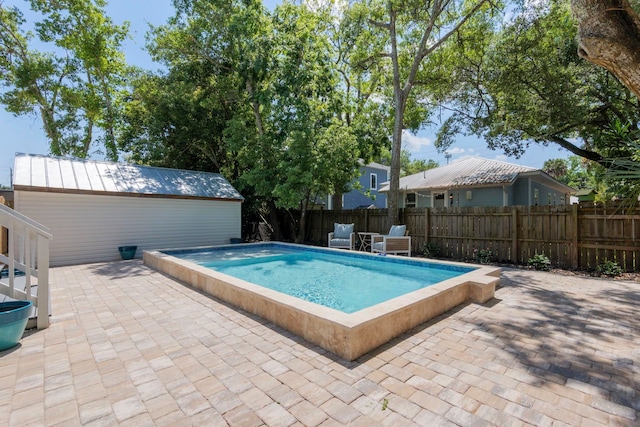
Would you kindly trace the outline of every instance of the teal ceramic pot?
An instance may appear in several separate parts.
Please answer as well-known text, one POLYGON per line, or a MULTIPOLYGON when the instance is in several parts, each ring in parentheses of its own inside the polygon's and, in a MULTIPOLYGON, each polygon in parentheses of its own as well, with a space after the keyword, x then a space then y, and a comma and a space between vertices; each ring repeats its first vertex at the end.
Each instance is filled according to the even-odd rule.
POLYGON ((136 253, 137 247, 138 246, 120 246, 118 248, 120 255, 123 260, 129 260, 134 258, 136 253))
POLYGON ((18 344, 25 330, 27 322, 31 313, 32 301, 12 301, 0 303, 0 351, 6 350, 18 344))

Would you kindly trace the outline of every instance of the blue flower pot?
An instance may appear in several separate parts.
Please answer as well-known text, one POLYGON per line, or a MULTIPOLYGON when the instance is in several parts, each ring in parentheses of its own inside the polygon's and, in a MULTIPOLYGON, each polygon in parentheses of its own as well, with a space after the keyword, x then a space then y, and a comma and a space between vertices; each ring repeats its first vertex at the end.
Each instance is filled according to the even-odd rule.
POLYGON ((129 260, 134 258, 136 253, 137 247, 138 246, 120 246, 118 248, 120 255, 123 260, 129 260))
POLYGON ((12 301, 0 303, 0 351, 8 349, 18 344, 25 330, 27 322, 31 313, 32 301, 12 301))

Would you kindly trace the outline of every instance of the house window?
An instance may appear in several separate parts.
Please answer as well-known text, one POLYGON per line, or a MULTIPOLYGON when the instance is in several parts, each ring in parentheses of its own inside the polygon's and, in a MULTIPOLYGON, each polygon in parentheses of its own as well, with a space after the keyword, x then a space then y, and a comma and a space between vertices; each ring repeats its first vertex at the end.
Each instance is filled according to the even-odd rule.
POLYGON ((552 199, 552 194, 550 193, 548 193, 548 205, 551 205, 552 199))
POLYGON ((472 192, 471 190, 467 190, 466 193, 466 199, 468 200, 472 200, 472 192))
POLYGON ((407 195, 406 193, 405 206, 405 207, 410 208, 416 207, 416 194, 414 193, 408 193, 407 195))
POLYGON ((538 189, 534 189, 534 205, 538 206, 539 197, 539 193, 538 189))
POLYGON ((377 175, 373 173, 371 174, 370 175, 370 189, 373 190, 377 190, 377 175))

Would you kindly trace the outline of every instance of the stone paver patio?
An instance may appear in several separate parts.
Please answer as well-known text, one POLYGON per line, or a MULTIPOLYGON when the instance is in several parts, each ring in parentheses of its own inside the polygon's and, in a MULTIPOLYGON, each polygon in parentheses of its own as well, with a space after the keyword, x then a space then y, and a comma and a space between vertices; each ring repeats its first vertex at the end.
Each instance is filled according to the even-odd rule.
POLYGON ((506 269, 495 299, 484 305, 467 304, 417 328, 353 362, 346 362, 259 318, 237 310, 155 272, 137 260, 51 269, 53 319, 49 329, 27 332, 17 347, 0 353, 0 425, 21 426, 129 425, 139 427, 148 425, 327 426, 348 425, 363 426, 448 425, 471 426, 640 426, 640 284, 506 269))

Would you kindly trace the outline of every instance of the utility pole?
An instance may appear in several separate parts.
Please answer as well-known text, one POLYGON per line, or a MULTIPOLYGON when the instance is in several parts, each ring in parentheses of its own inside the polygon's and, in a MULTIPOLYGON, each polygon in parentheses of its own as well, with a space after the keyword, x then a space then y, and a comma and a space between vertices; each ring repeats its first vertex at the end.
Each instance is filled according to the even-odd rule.
POLYGON ((449 161, 452 156, 449 152, 445 152, 445 154, 444 152, 445 156, 446 160, 448 166, 449 162, 449 161))

